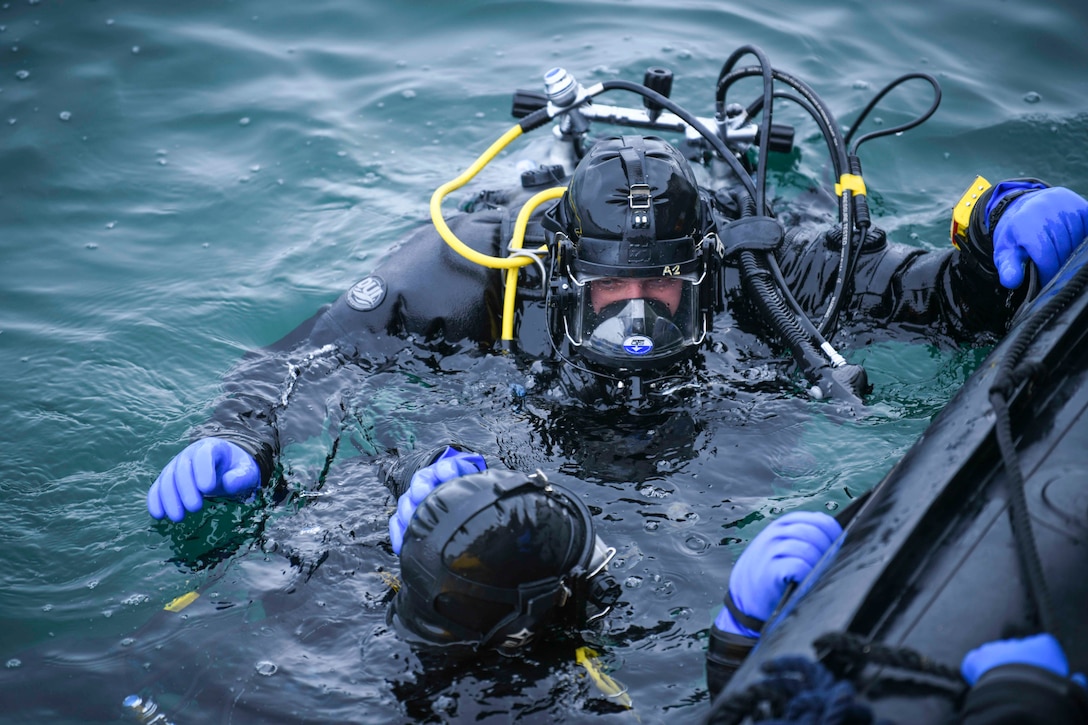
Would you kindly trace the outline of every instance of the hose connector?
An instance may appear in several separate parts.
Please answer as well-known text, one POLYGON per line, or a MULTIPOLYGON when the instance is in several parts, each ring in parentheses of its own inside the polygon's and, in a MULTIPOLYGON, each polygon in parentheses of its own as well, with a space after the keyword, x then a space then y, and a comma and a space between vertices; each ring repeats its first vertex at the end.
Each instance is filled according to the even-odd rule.
POLYGON ((579 94, 579 85, 572 75, 563 68, 555 66, 544 74, 545 92, 550 103, 559 108, 566 108, 577 101, 579 94))

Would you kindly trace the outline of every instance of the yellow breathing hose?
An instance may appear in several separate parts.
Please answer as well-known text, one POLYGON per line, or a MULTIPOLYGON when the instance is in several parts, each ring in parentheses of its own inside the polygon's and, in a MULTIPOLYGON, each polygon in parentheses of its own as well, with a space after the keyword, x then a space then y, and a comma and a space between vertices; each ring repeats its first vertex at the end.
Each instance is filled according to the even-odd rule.
MULTIPOLYGON (((522 207, 517 217, 513 234, 509 247, 512 251, 521 250, 529 219, 532 213, 541 203, 558 198, 566 191, 566 187, 554 187, 538 193, 529 199, 522 207)), ((516 300, 518 267, 508 268, 504 297, 502 320, 502 332, 501 339, 505 341, 514 340, 514 309, 516 300)), ((530 262, 529 258, 523 256, 506 258, 519 261, 526 264, 530 262)), ((547 247, 542 245, 537 251, 546 251, 547 247)))
MULTIPOLYGON (((518 269, 533 262, 529 255, 500 257, 484 254, 473 249, 460 240, 449 227, 442 215, 442 202, 449 193, 465 185, 473 178, 503 149, 512 141, 524 132, 520 125, 515 125, 494 142, 469 168, 452 180, 438 187, 432 195, 429 205, 431 220, 439 234, 450 247, 467 260, 488 268, 508 270, 507 274, 502 317, 502 341, 514 340, 514 313, 518 269)), ((514 251, 521 250, 530 215, 543 202, 557 198, 565 191, 565 187, 555 187, 536 194, 524 204, 517 217, 513 234, 509 247, 514 251)), ((532 253, 546 252, 546 246, 542 246, 532 253)))

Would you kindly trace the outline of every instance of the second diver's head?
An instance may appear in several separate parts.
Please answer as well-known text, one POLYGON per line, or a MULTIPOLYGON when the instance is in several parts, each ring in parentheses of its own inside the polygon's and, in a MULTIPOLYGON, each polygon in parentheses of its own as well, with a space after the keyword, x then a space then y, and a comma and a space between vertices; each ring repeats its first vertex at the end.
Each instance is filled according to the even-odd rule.
POLYGON ((391 618, 400 633, 415 644, 487 648, 510 652, 527 644, 546 627, 558 624, 581 625, 606 613, 616 595, 604 570, 615 551, 606 547, 595 534, 590 512, 576 495, 560 485, 549 482, 541 471, 531 475, 512 471, 490 470, 442 483, 423 500, 410 521, 400 553, 402 585, 392 604, 391 618))
POLYGON ((606 375, 662 375, 676 363, 691 356, 704 339, 710 325, 720 249, 708 237, 708 212, 689 162, 676 148, 659 137, 625 136, 599 140, 580 161, 563 196, 547 216, 545 226, 554 234, 550 311, 551 335, 557 344, 566 341, 572 354, 579 356, 606 375))

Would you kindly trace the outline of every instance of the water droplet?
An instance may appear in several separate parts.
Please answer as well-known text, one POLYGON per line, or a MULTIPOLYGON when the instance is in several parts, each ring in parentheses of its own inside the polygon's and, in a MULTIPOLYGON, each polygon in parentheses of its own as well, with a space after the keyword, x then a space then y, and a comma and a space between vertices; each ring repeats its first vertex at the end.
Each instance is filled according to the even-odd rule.
POLYGON ((85 244, 85 248, 89 250, 94 250, 98 249, 98 244, 92 242, 90 243, 85 244))
POLYGON ((127 637, 121 640, 121 646, 126 647, 130 646, 135 643, 135 638, 127 637))
POLYGON ((99 582, 98 580, 91 580, 87 585, 88 590, 89 589, 94 589, 98 586, 99 582))
POLYGON ((269 661, 261 661, 256 664, 256 669, 257 673, 263 676, 273 676, 278 670, 278 666, 269 661))
POLYGON ((41 608, 43 612, 49 612, 53 610, 54 606, 55 605, 49 604, 47 604, 42 606, 42 608, 41 608))
POLYGON ((115 221, 111 221, 107 223, 106 222, 105 228, 110 229, 116 228, 115 227, 117 222, 115 221))
POLYGON ((239 120, 239 125, 242 126, 247 126, 251 123, 251 119, 248 117, 244 117, 239 120))
POLYGON ((649 532, 657 531, 660 527, 660 523, 657 521, 651 520, 644 523, 644 529, 649 532))
POLYGON ((839 503, 834 501, 830 501, 825 504, 825 508, 829 511, 836 511, 839 507, 839 503))
POLYGON ((59 117, 61 121, 70 121, 72 113, 68 111, 63 111, 59 113, 59 117))
POLYGON ((1029 92, 1022 98, 1026 103, 1033 104, 1039 103, 1042 99, 1040 93, 1034 92, 1029 92))
POLYGON ((26 80, 30 75, 29 71, 25 70, 20 70, 15 73, 16 78, 20 80, 26 80))
POLYGON ((6 661, 6 666, 8 669, 12 669, 20 667, 23 663, 17 658, 13 658, 6 661))
POLYGON ((135 54, 139 54, 141 50, 140 46, 133 46, 131 49, 131 53, 135 55, 135 54))
POLYGON ((643 581, 641 577, 635 576, 629 576, 624 582, 624 586, 629 589, 636 589, 640 587, 643 581))
POLYGON ((412 99, 416 97, 417 93, 413 89, 409 89, 402 91, 401 96, 406 99, 412 99))
POLYGON ((702 553, 710 548, 710 541, 698 534, 691 534, 685 539, 684 544, 685 548, 691 552, 696 553, 702 553))
POLYGON ((869 82, 860 79, 853 82, 852 87, 857 90, 867 90, 870 86, 869 82))

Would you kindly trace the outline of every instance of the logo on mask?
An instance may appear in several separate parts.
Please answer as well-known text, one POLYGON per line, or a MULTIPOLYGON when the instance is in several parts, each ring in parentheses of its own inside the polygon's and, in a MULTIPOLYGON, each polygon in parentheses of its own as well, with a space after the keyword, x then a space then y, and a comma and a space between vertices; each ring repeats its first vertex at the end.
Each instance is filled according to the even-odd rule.
POLYGON ((626 338, 623 342, 623 347, 629 354, 642 356, 652 351, 654 346, 652 339, 642 335, 634 335, 626 338))

